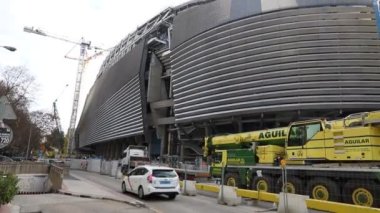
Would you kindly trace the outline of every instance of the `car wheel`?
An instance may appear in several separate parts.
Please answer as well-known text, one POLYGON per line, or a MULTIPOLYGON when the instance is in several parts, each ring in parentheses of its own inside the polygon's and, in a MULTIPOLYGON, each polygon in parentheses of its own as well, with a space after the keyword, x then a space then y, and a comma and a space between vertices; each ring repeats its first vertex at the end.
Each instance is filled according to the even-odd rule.
POLYGON ((171 200, 174 200, 176 198, 177 194, 168 194, 168 198, 171 200))
POLYGON ((126 193, 127 192, 125 183, 123 180, 121 187, 123 193, 126 193))
POLYGON ((141 185, 138 190, 138 196, 140 199, 144 199, 145 195, 144 196, 144 191, 141 185))

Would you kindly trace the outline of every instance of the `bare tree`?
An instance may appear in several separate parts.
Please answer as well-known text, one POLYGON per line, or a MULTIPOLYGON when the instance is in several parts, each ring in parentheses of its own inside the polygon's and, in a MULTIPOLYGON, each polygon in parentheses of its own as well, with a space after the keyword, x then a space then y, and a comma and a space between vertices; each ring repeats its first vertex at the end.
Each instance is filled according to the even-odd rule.
POLYGON ((5 120, 4 122, 11 126, 14 132, 14 138, 11 144, 3 150, 0 150, 2 152, 8 153, 10 155, 24 155, 27 149, 27 146, 29 139, 31 148, 37 149, 42 136, 40 129, 35 125, 31 121, 28 108, 33 98, 33 93, 37 88, 34 77, 30 75, 28 69, 24 67, 0 67, 0 96, 7 96, 16 113, 17 119, 16 121, 9 121, 5 120), (32 129, 35 131, 30 131, 32 129))
POLYGON ((30 116, 33 123, 40 132, 42 137, 46 138, 46 145, 45 143, 46 148, 48 148, 52 146, 61 150, 63 149, 63 133, 59 131, 57 127, 54 119, 54 115, 48 112, 36 111, 30 113, 30 116))
POLYGON ((46 137, 47 141, 47 144, 50 146, 52 146, 59 149, 62 153, 64 146, 64 137, 63 132, 59 131, 58 128, 55 128, 51 133, 51 134, 46 137))
POLYGON ((0 94, 5 95, 9 98, 11 103, 17 108, 22 108, 27 109, 30 103, 33 99, 33 92, 37 90, 37 85, 33 76, 29 74, 29 72, 27 68, 21 66, 13 67, 7 66, 9 67, 1 68, 1 79, 2 77, 0 94))
POLYGON ((53 118, 53 115, 50 113, 39 111, 34 111, 30 113, 30 116, 32 121, 41 132, 42 136, 46 136, 49 135, 53 132, 56 127, 55 122, 53 118))

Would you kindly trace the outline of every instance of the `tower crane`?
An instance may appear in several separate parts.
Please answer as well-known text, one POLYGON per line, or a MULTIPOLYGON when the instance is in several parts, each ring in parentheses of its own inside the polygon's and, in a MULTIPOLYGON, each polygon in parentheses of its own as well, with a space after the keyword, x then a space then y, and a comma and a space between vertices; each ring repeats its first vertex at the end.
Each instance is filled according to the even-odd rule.
POLYGON ((63 131, 62 130, 60 119, 56 105, 57 99, 53 102, 53 113, 54 119, 56 123, 56 126, 59 132, 63 131))
POLYGON ((92 46, 90 41, 86 41, 83 37, 79 42, 68 39, 62 36, 57 36, 46 32, 40 29, 32 27, 24 27, 24 31, 26 32, 48 37, 66 42, 71 43, 75 45, 79 45, 80 49, 80 53, 78 58, 69 57, 66 53, 65 58, 76 60, 78 61, 78 64, 75 84, 74 95, 72 107, 72 111, 70 121, 68 132, 68 138, 69 142, 67 148, 67 153, 69 154, 73 152, 74 146, 74 141, 75 127, 79 100, 81 87, 82 75, 84 71, 86 63, 90 60, 101 54, 105 51, 110 51, 99 47, 92 46), (90 56, 87 55, 87 51, 92 49, 93 47, 97 51, 94 55, 90 56))
POLYGON ((68 85, 67 83, 59 95, 55 100, 53 103, 53 118, 56 124, 56 128, 57 128, 59 132, 62 132, 62 129, 60 119, 60 115, 59 117, 58 110, 56 104, 59 98, 67 87, 68 87, 68 85))

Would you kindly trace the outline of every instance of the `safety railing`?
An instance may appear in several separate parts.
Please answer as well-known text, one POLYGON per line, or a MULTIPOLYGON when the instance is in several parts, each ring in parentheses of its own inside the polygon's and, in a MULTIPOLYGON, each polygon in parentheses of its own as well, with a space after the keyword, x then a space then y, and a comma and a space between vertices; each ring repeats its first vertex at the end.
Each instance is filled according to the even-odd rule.
MULTIPOLYGON (((380 208, 373 208, 362 206, 354 205, 343 203, 334 202, 319 200, 311 199, 307 199, 306 202, 308 209, 312 209, 322 211, 340 213, 354 212, 369 213, 380 213, 380 208)), ((279 202, 279 195, 274 193, 263 192, 259 191, 243 189, 236 189, 236 194, 241 197, 254 199, 256 200, 277 203, 279 202)), ((205 191, 217 193, 220 191, 220 186, 216 185, 201 183, 196 183, 196 189, 201 191, 205 191)))

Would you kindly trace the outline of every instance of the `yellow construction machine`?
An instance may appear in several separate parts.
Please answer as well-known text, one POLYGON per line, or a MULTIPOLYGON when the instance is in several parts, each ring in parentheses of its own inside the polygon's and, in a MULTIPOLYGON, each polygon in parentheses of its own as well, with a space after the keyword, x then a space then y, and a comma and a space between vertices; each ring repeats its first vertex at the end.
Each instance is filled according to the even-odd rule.
POLYGON ((224 170, 225 184, 230 185, 272 192, 279 192, 283 186, 282 181, 283 167, 279 167, 280 161, 286 164, 287 182, 285 188, 287 192, 309 195, 311 198, 334 201, 342 201, 359 205, 380 207, 380 111, 353 114, 339 120, 328 121, 324 119, 292 122, 288 127, 263 130, 205 138, 204 156, 212 158, 212 163, 210 171, 212 176, 220 177, 224 170))

